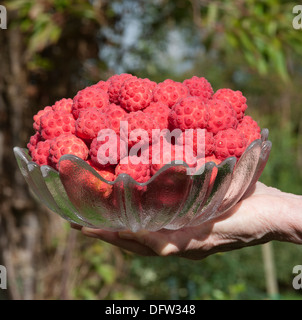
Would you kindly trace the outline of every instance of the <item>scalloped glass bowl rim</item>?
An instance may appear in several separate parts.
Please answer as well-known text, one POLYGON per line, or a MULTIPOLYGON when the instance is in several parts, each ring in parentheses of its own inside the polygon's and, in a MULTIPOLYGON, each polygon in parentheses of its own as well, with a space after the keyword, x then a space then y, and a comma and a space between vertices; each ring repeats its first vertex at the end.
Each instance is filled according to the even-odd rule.
MULTIPOLYGON (((238 202, 250 189, 259 178, 266 164, 271 148, 272 144, 268 139, 269 129, 262 129, 261 134, 261 138, 254 141, 247 147, 241 158, 237 161, 237 157, 229 157, 219 164, 212 161, 204 163, 195 173, 191 174, 187 173, 188 179, 191 179, 192 186, 198 184, 201 180, 197 177, 200 175, 210 176, 216 166, 217 172, 222 174, 218 180, 217 189, 214 192, 204 193, 202 197, 208 194, 209 202, 204 197, 201 203, 207 203, 202 212, 190 211, 193 205, 195 209, 200 206, 197 202, 191 203, 188 207, 189 216, 193 214, 192 219, 193 226, 204 222, 204 219, 212 219, 220 216, 238 202), (235 187, 238 183, 243 186, 244 180, 239 172, 244 173, 247 158, 249 163, 253 163, 249 181, 245 187, 237 195, 234 193, 235 187), (224 181, 227 181, 221 189, 218 185, 222 182, 222 179, 228 167, 230 176, 224 181), (218 210, 216 214, 206 215, 213 209, 218 210), (219 204, 217 208, 216 199, 219 204), (250 156, 254 155, 251 159, 250 156)), ((166 171, 172 168, 179 167, 186 169, 191 168, 185 163, 173 162, 164 166, 146 182, 140 183, 135 180, 128 174, 121 174, 113 181, 109 181, 104 178, 92 167, 85 161, 73 155, 68 154, 61 157, 60 161, 69 161, 75 165, 91 173, 101 181, 111 186, 117 184, 119 189, 119 182, 125 183, 132 188, 136 186, 145 187, 149 185, 166 171)), ((29 173, 38 169, 43 180, 47 179, 50 173, 55 173, 60 180, 64 179, 61 173, 50 166, 45 165, 41 166, 32 161, 27 148, 14 147, 14 151, 16 159, 24 163, 25 167, 19 165, 22 175, 27 179, 29 173)), ((176 225, 180 225, 185 221, 186 225, 190 226, 191 222, 187 222, 183 219, 187 214, 184 210, 184 202, 180 211, 176 211, 181 215, 176 214, 171 216, 171 221, 162 227, 173 230, 176 225)), ((76 212, 72 212, 81 220, 80 225, 84 222, 89 224, 92 228, 100 228, 112 230, 111 226, 96 226, 86 217, 82 215, 79 210, 79 217, 76 212)), ((52 210, 71 222, 74 218, 61 213, 53 209, 52 210)), ((194 192, 190 201, 197 200, 196 190, 202 190, 198 187, 194 192)), ((136 231, 142 228, 142 224, 135 227, 136 231)), ((71 200, 71 207, 67 206, 69 208, 74 207, 71 200)), ((174 175, 173 170, 168 173, 174 175)), ((212 183, 216 185, 216 178, 212 183)), ((156 222, 152 228, 157 227, 156 222)), ((146 223, 142 219, 140 223, 146 223)), ((210 180, 207 178, 207 185, 210 180)))
MULTIPOLYGON (((147 186, 162 173, 171 168, 178 167, 184 167, 186 170, 191 168, 188 164, 184 162, 179 164, 178 161, 171 161, 171 163, 165 165, 161 168, 147 181, 143 183, 138 182, 129 175, 125 173, 119 174, 114 181, 110 181, 104 178, 92 167, 88 163, 82 159, 74 155, 70 154, 65 154, 60 158, 59 162, 59 166, 62 161, 70 160, 78 162, 86 169, 88 170, 103 182, 104 182, 110 185, 117 183, 126 178, 134 184, 142 187, 147 186)), ((187 174, 193 176, 198 175, 203 173, 205 167, 213 169, 214 167, 219 168, 224 166, 226 162, 231 162, 229 163, 237 162, 237 157, 228 157, 223 161, 217 165, 214 161, 205 162, 194 174, 187 174)), ((16 154, 17 152, 19 156, 24 157, 24 151, 30 158, 27 148, 14 147, 13 149, 16 154)), ((59 171, 50 166, 46 165, 39 166, 41 169, 42 174, 47 171, 52 170, 60 174, 60 169, 59 171)), ((246 149, 245 151, 250 149, 262 139, 257 139, 252 142, 246 149)), ((37 165, 33 160, 25 159, 29 166, 31 164, 37 165)))

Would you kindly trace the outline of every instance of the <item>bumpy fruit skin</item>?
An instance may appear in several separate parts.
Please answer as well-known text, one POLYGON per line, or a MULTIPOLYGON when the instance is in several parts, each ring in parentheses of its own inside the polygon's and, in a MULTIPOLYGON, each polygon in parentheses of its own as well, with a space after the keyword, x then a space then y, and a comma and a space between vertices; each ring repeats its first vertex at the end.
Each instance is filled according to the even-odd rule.
POLYGON ((140 183, 143 183, 148 181, 149 180, 151 176, 150 171, 150 164, 148 163, 149 164, 140 163, 136 164, 136 161, 139 161, 139 158, 135 156, 130 156, 123 158, 123 163, 121 162, 116 166, 115 173, 116 177, 120 174, 124 173, 129 175, 135 180, 140 183))
POLYGON ((100 149, 104 144, 108 142, 112 132, 108 130, 108 134, 106 136, 106 130, 104 130, 105 136, 104 134, 104 139, 100 137, 94 138, 90 146, 89 153, 91 159, 91 163, 98 168, 102 168, 114 165, 117 165, 120 159, 126 156, 128 150, 127 150, 125 141, 119 139, 119 136, 113 135, 112 137, 117 139, 112 141, 116 141, 116 144, 114 144, 109 148, 105 150, 100 149), (102 156, 104 152, 104 158, 102 156))
POLYGON ((214 153, 215 149, 215 143, 214 136, 211 132, 205 131, 205 156, 208 157, 212 155, 214 153))
POLYGON ((243 133, 248 142, 247 143, 248 145, 254 141, 254 140, 262 138, 261 137, 261 130, 256 121, 251 118, 253 117, 248 116, 244 116, 242 120, 238 125, 236 130, 242 133, 243 133))
POLYGON ((201 98, 195 97, 190 96, 183 99, 172 107, 169 117, 169 123, 172 129, 177 128, 183 130, 189 129, 206 128, 209 120, 209 113, 208 108, 206 104, 201 98))
POLYGON ((78 92, 74 98, 73 99, 72 113, 75 119, 77 119, 81 110, 94 107, 101 109, 109 105, 109 97, 107 92, 98 88, 94 86, 90 86, 78 92))
POLYGON ((126 79, 134 77, 131 74, 123 73, 122 74, 116 75, 111 76, 107 81, 109 85, 108 88, 108 92, 110 104, 111 103, 119 104, 119 96, 121 87, 126 79))
POLYGON ((152 102, 148 107, 143 110, 143 112, 149 114, 158 124, 160 130, 168 128, 169 122, 169 120, 168 120, 171 109, 165 104, 160 102, 154 103, 156 102, 152 102))
MULTIPOLYGON (((261 138, 260 127, 251 117, 245 115, 247 104, 242 92, 229 89, 220 89, 215 92, 207 78, 194 76, 179 83, 170 79, 159 83, 124 73, 112 76, 106 81, 101 81, 78 92, 74 99, 64 98, 38 112, 34 117, 34 128, 36 132, 30 139, 27 146, 34 161, 40 165, 47 164, 57 169, 60 157, 64 154, 73 154, 83 159, 98 172, 115 178, 115 173, 128 173, 140 182, 145 182, 163 166, 167 163, 167 150, 162 149, 164 140, 172 146, 172 161, 181 159, 175 159, 175 149, 179 144, 186 151, 185 145, 191 150, 191 154, 187 154, 188 159, 183 160, 190 165, 191 173, 196 172, 198 165, 211 160, 218 164, 232 155, 239 159, 246 148, 253 141, 261 138), (106 135, 107 130, 117 138, 116 150, 114 151, 115 144, 108 146, 108 140, 100 140, 99 133, 106 135), (122 164, 124 159, 143 159, 149 164, 122 164), (205 132, 205 140, 197 141, 197 132, 200 128, 205 132), (160 152, 153 154, 152 143, 161 146, 160 152), (193 142, 190 134, 186 135, 186 130, 193 130, 193 142), (154 162, 155 156, 160 159, 159 163, 154 162), (121 126, 121 121, 125 121, 128 125, 121 126), (181 136, 176 136, 175 128, 181 136), (161 131, 161 136, 155 135, 161 131)), ((104 185, 98 185, 98 181, 89 175, 89 179, 81 177, 83 183, 87 184, 87 190, 108 198, 112 192, 104 185)), ((74 177, 69 181, 76 179, 77 169, 63 161, 60 170, 66 169, 65 176, 70 169, 74 177)), ((173 191, 174 195, 164 196, 164 202, 173 204, 181 194, 173 191)), ((218 168, 213 168, 210 186, 214 183, 218 168)), ((172 170, 183 173, 184 167, 180 166, 172 170)), ((171 178, 171 192, 174 183, 171 178)), ((141 191, 148 187, 136 188, 141 191)))
POLYGON ((28 151, 29 149, 29 151, 30 156, 32 152, 36 147, 36 146, 42 139, 42 138, 39 132, 36 132, 35 134, 31 136, 29 141, 27 145, 28 151))
POLYGON ((56 111, 61 111, 67 113, 71 113, 72 109, 73 101, 73 99, 69 98, 68 99, 64 98, 60 100, 55 102, 55 103, 52 107, 53 110, 56 111))
POLYGON ((206 157, 210 156, 214 153, 215 149, 215 142, 214 138, 213 133, 209 132, 205 129, 201 129, 200 133, 200 137, 201 139, 198 138, 198 129, 194 129, 196 130, 192 130, 192 134, 191 135, 190 131, 186 131, 182 132, 180 136, 177 139, 177 144, 190 145, 188 146, 192 147, 194 152, 198 158, 201 157, 206 157))
POLYGON ((128 142, 129 149, 130 148, 139 142, 143 144, 152 144, 152 129, 156 129, 160 127, 155 120, 147 114, 142 111, 138 111, 136 112, 132 112, 128 114, 123 118, 123 121, 127 121, 128 125, 128 132, 125 127, 121 127, 121 139, 128 142), (131 131, 133 134, 137 132, 138 134, 136 138, 134 136, 132 140, 130 135, 131 131), (144 136, 146 135, 139 136, 140 129, 144 129, 141 131, 148 136, 144 136), (132 131, 136 130, 136 132, 132 131))
POLYGON ((109 128, 113 129, 117 134, 120 134, 120 121, 122 121, 125 116, 127 112, 121 107, 118 105, 111 103, 109 106, 103 109, 103 113, 105 113, 108 117, 109 124, 109 128))
POLYGON ((88 157, 89 150, 85 143, 79 138, 72 134, 63 134, 56 138, 51 141, 50 148, 50 160, 57 170, 59 170, 59 168, 58 164, 61 157, 62 156, 66 154, 71 154, 76 156, 84 160, 86 160, 88 157))
POLYGON ((208 101, 207 103, 209 115, 209 120, 207 126, 207 130, 215 135, 220 131, 230 128, 236 129, 238 122, 236 112, 228 102, 221 100, 213 99, 208 101))
POLYGON ((93 86, 93 87, 106 91, 104 92, 108 92, 108 87, 109 89, 110 83, 108 81, 104 81, 102 80, 100 81, 94 85, 93 86))
POLYGON ((41 141, 37 143, 36 148, 32 150, 31 154, 32 158, 32 162, 33 161, 39 165, 41 166, 44 165, 51 165, 51 163, 49 159, 50 153, 50 148, 51 140, 44 140, 46 141, 41 141))
POLYGON ((142 79, 150 86, 152 91, 154 90, 157 85, 157 83, 156 82, 151 80, 147 78, 142 79))
POLYGON ((213 90, 211 85, 208 81, 208 80, 203 77, 200 77, 194 76, 190 79, 183 80, 183 84, 189 89, 189 92, 191 96, 196 96, 205 99, 209 99, 211 98, 213 94, 213 90))
POLYGON ((95 138, 101 130, 109 128, 110 124, 109 119, 106 113, 101 112, 101 110, 97 108, 93 107, 94 108, 88 108, 81 111, 78 118, 75 123, 75 133, 77 137, 87 140, 91 140, 95 138))
POLYGON ((246 97, 243 96, 242 92, 238 90, 236 91, 233 90, 228 88, 224 88, 216 91, 214 95, 213 94, 213 99, 216 99, 229 102, 236 112, 237 118, 239 120, 243 118, 245 111, 247 108, 246 100, 247 101, 246 97))
POLYGON ((176 82, 170 79, 168 79, 158 84, 153 90, 153 102, 160 102, 165 104, 169 106, 170 108, 178 102, 183 98, 187 97, 189 95, 189 91, 187 87, 181 83, 180 82, 176 82))
MULTIPOLYGON (((185 148, 178 145, 174 145, 167 142, 164 144, 160 144, 157 149, 152 152, 151 167, 151 174, 153 175, 165 165, 175 161, 181 164, 184 162, 191 168, 195 167, 197 161, 195 157, 196 156, 193 149, 185 148)), ((175 167, 173 170, 179 172, 184 170, 184 167, 175 167)))
POLYGON ((247 140, 244 135, 244 134, 234 129, 230 128, 229 129, 223 130, 218 132, 215 136, 215 155, 218 159, 222 161, 229 157, 233 157, 233 156, 237 157, 238 160, 245 150, 247 145, 247 140))
POLYGON ((35 116, 34 114, 33 121, 34 119, 33 127, 35 131, 39 131, 40 129, 40 121, 41 117, 50 111, 54 111, 53 110, 52 106, 46 106, 45 108, 39 111, 38 112, 35 116))
POLYGON ((149 105, 152 100, 152 88, 147 81, 136 77, 131 77, 133 78, 126 79, 122 85, 120 91, 118 100, 121 107, 122 107, 129 112, 134 112, 143 109, 149 106, 149 105))
POLYGON ((67 134, 69 133, 74 134, 75 132, 75 120, 72 115, 61 111, 49 111, 40 118, 40 131, 41 135, 45 140, 49 139, 53 139, 63 134, 67 134))

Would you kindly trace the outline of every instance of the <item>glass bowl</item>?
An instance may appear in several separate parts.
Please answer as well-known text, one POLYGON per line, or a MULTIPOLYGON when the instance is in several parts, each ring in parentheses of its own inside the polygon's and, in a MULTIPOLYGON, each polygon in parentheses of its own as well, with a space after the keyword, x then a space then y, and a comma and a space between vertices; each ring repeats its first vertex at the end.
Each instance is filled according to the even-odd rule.
POLYGON ((198 225, 221 216, 236 204, 258 180, 267 162, 272 145, 268 138, 269 129, 262 129, 261 138, 252 142, 236 164, 236 157, 230 157, 217 166, 214 162, 208 162, 195 175, 188 175, 185 170, 175 170, 175 166, 185 166, 187 165, 168 164, 163 167, 146 183, 138 183, 126 174, 120 174, 114 182, 108 181, 103 178, 91 167, 84 161, 73 155, 63 155, 60 160, 60 173, 49 166, 39 166, 31 160, 27 149, 15 147, 14 151, 18 165, 34 196, 51 210, 70 222, 83 226, 108 230, 117 231, 126 229, 135 232, 141 229, 156 231, 164 228, 172 230, 198 225), (215 169, 216 177, 211 175, 215 169))

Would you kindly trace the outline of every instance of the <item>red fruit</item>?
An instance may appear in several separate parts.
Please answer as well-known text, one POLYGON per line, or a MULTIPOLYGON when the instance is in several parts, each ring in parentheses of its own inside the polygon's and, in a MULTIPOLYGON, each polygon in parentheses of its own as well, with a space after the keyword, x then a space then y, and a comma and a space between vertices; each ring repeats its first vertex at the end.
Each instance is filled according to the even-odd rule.
POLYGON ((33 122, 33 127, 35 131, 39 131, 40 129, 40 121, 41 117, 50 111, 54 111, 53 110, 52 106, 47 106, 42 110, 40 110, 37 114, 33 116, 34 124, 33 122))
POLYGON ((73 103, 73 99, 69 98, 68 99, 64 98, 60 100, 55 102, 55 103, 52 107, 53 110, 56 111, 61 111, 67 113, 71 113, 73 103))
POLYGON ((244 116, 242 120, 238 125, 236 130, 242 133, 243 133, 248 142, 247 143, 248 145, 255 140, 261 138, 261 130, 256 121, 253 120, 252 117, 248 116, 244 116))
POLYGON ((200 77, 194 76, 190 79, 183 80, 183 84, 189 89, 189 92, 191 96, 195 96, 206 99, 210 99, 213 94, 213 90, 211 84, 204 77, 200 77))
POLYGON ((60 165, 60 174, 62 182, 68 195, 72 202, 80 211, 83 209, 87 209, 87 205, 90 206, 92 205, 99 206, 103 199, 107 199, 111 195, 112 191, 112 184, 108 183, 107 181, 112 181, 115 179, 115 175, 112 169, 105 169, 101 170, 95 167, 87 159, 86 163, 92 167, 96 172, 92 172, 86 169, 80 169, 75 165, 69 162, 65 161, 60 165), (99 174, 102 178, 108 180, 104 182, 97 174, 99 174))
POLYGON ((49 159, 50 152, 50 148, 51 140, 45 140, 47 141, 42 141, 38 142, 35 149, 33 149, 31 153, 32 159, 34 162, 41 166, 44 165, 51 165, 51 163, 49 159))
POLYGON ((109 128, 113 129, 118 135, 120 132, 120 122, 125 116, 127 112, 121 107, 118 105, 111 103, 109 106, 103 109, 103 113, 106 113, 108 117, 109 124, 109 128))
POLYGON ((217 159, 215 155, 210 155, 212 156, 205 157, 205 163, 209 162, 213 162, 217 165, 219 165, 221 162, 221 160, 217 159))
POLYGON ((215 167, 214 165, 212 172, 209 184, 209 186, 211 189, 214 184, 215 180, 217 176, 218 170, 217 166, 221 163, 221 160, 218 159, 214 156, 216 155, 211 155, 213 156, 207 157, 205 159, 205 163, 209 162, 213 162, 217 165, 215 167))
POLYGON ((131 147, 139 142, 143 144, 148 144, 152 143, 152 130, 158 128, 159 126, 155 120, 148 114, 141 111, 131 112, 122 119, 128 123, 128 132, 125 126, 121 127, 121 139, 127 142, 128 140, 128 146, 131 147))
POLYGON ((180 101, 176 105, 172 107, 171 112, 169 116, 169 122, 172 128, 178 128, 182 130, 202 128, 206 128, 207 124, 209 120, 209 115, 208 108, 205 102, 201 99, 197 97, 188 96, 180 101))
POLYGON ((222 161, 229 157, 233 157, 233 156, 237 157, 238 160, 245 150, 247 145, 247 140, 243 134, 235 129, 229 128, 230 129, 223 130, 218 132, 215 136, 215 151, 214 153, 217 158, 222 161))
POLYGON ((73 100, 72 113, 75 119, 77 119, 81 110, 94 107, 101 109, 109 105, 109 97, 107 92, 98 88, 94 86, 90 86, 78 92, 76 96, 75 96, 73 100))
POLYGON ((171 110, 167 105, 160 102, 154 103, 156 102, 152 102, 148 107, 143 110, 143 112, 148 114, 157 122, 159 127, 161 130, 164 129, 168 128, 169 121, 168 120, 169 115, 171 110))
POLYGON ((152 91, 153 91, 153 90, 157 85, 157 83, 156 82, 151 80, 147 78, 142 79, 150 86, 152 91))
POLYGON ((190 131, 191 130, 187 130, 181 133, 181 134, 177 139, 177 144, 188 145, 193 148, 193 150, 197 157, 207 157, 212 155, 215 149, 215 142, 214 137, 212 133, 207 131, 204 129, 200 129, 199 138, 198 140, 198 133, 197 129, 193 129, 191 134, 190 131))
POLYGON ((167 79, 156 86, 153 91, 153 101, 156 102, 160 102, 165 104, 169 106, 170 108, 178 102, 183 98, 187 97, 189 95, 189 91, 187 87, 181 83, 180 82, 176 82, 170 79, 167 79))
POLYGON ((108 92, 108 90, 110 83, 107 81, 101 81, 103 80, 100 81, 94 85, 93 86, 93 87, 106 91, 104 92, 108 92))
POLYGON ((63 134, 51 141, 50 148, 50 159, 52 163, 56 168, 57 169, 59 169, 58 164, 61 157, 62 156, 66 154, 71 154, 76 156, 84 160, 86 160, 88 157, 89 150, 85 143, 79 138, 72 134, 63 134))
POLYGON ((41 135, 45 140, 49 139, 53 139, 63 134, 74 134, 75 132, 75 120, 72 115, 61 111, 49 111, 40 118, 40 131, 41 135))
POLYGON ((117 166, 115 170, 116 177, 120 174, 124 173, 129 175, 135 180, 140 183, 142 183, 147 182, 150 178, 150 164, 148 163, 149 164, 140 163, 140 158, 139 158, 135 156, 129 156, 122 159, 122 163, 121 161, 117 166))
POLYGON ((84 161, 88 164, 95 170, 105 179, 109 181, 114 181, 115 179, 115 167, 117 166, 113 165, 109 166, 100 168, 101 167, 96 166, 91 160, 92 159, 87 159, 89 160, 84 161), (108 175, 108 178, 105 177, 108 175), (103 173, 105 174, 100 174, 103 173))
POLYGON ((121 107, 122 107, 129 112, 137 111, 148 107, 152 99, 152 89, 148 82, 142 79, 136 77, 132 77, 125 80, 121 87, 118 100, 121 107))
MULTIPOLYGON (((111 195, 112 191, 112 185, 107 183, 103 181, 99 178, 94 175, 95 174, 85 172, 85 175, 80 176, 80 181, 76 181, 81 183, 79 185, 83 185, 85 189, 89 193, 89 197, 93 197, 93 195, 98 198, 100 197, 107 198, 111 195)), ((113 181, 115 180, 115 176, 114 169, 110 167, 106 168, 100 169, 93 164, 90 160, 86 160, 87 163, 103 178, 108 181, 113 181)))
MULTIPOLYGON (((170 163, 173 161, 179 161, 179 163, 184 162, 191 168, 194 168, 196 164, 196 160, 194 151, 188 148, 186 149, 179 145, 174 145, 167 142, 161 143, 154 147, 153 145, 154 150, 152 150, 151 171, 152 176, 165 165, 170 163)), ((176 171, 180 171, 184 170, 183 167, 175 167, 174 170, 176 171)))
POLYGON ((245 110, 247 109, 247 107, 246 103, 247 99, 243 96, 242 92, 238 90, 236 91, 227 88, 223 88, 216 91, 217 92, 213 95, 213 99, 216 99, 229 102, 236 112, 237 118, 239 120, 243 118, 245 110))
POLYGON ((128 150, 127 150, 125 141, 119 139, 119 135, 116 135, 115 132, 110 129, 103 131, 104 136, 100 136, 93 139, 90 148, 89 155, 90 153, 91 162, 96 166, 100 168, 107 167, 111 165, 117 165, 120 159, 126 156, 128 150), (109 144, 111 140, 112 144, 109 144))
POLYGON ((126 79, 134 77, 130 74, 124 73, 123 74, 115 75, 111 76, 107 81, 109 85, 108 89, 108 93, 110 102, 111 103, 119 104, 119 96, 121 87, 126 79))
POLYGON ((221 160, 217 159, 214 154, 210 156, 203 158, 205 159, 200 159, 197 161, 196 170, 197 171, 204 165, 208 162, 213 162, 217 165, 215 167, 214 165, 212 172, 209 184, 209 188, 211 189, 212 188, 216 178, 218 172, 218 168, 217 167, 221 162, 221 160))
POLYGON ((27 145, 28 151, 29 149, 29 151, 30 156, 32 152, 36 147, 36 146, 42 139, 42 138, 39 132, 36 132, 35 134, 31 136, 29 141, 27 145))
POLYGON ((224 130, 230 128, 236 129, 238 122, 237 118, 236 113, 232 107, 228 102, 221 100, 215 99, 211 99, 213 100, 208 100, 207 103, 209 114, 209 120, 207 126, 207 130, 215 135, 216 134, 221 130, 224 130))
POLYGON ((93 107, 93 108, 84 109, 80 113, 78 118, 75 123, 75 134, 80 138, 87 140, 91 140, 95 138, 101 130, 109 128, 110 124, 109 119, 106 113, 103 113, 100 109, 93 107))

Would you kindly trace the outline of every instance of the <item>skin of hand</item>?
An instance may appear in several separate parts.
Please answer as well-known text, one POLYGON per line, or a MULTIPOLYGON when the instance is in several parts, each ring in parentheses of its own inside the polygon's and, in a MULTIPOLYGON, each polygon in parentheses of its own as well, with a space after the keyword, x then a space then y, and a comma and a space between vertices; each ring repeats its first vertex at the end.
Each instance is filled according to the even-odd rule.
POLYGON ((274 188, 266 186, 263 183, 257 182, 249 194, 219 219, 206 222, 198 226, 185 228, 178 230, 161 230, 156 232, 152 232, 144 230, 135 233, 128 231, 112 232, 98 229, 94 229, 72 225, 73 228, 80 229, 83 234, 89 237, 96 238, 137 254, 145 256, 177 256, 194 260, 201 260, 214 253, 239 249, 248 246, 262 244, 273 240, 284 241, 298 244, 302 244, 302 196, 286 193, 274 188))

